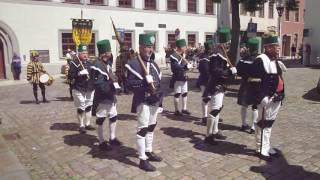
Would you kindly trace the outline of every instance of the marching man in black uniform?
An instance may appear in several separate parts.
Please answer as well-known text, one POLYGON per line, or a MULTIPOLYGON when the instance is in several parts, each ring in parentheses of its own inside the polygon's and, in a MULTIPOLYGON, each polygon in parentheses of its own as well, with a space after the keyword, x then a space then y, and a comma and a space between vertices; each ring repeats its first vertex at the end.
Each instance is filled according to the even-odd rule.
POLYGON ((154 130, 156 126, 157 122, 157 115, 160 109, 159 105, 162 103, 163 94, 160 90, 161 73, 159 68, 152 57, 153 51, 153 46, 155 42, 155 38, 153 34, 139 34, 139 54, 134 58, 128 61, 126 67, 128 70, 128 85, 133 92, 134 92, 131 113, 137 113, 138 118, 137 133, 137 144, 140 162, 139 167, 140 168, 146 171, 154 171, 157 169, 148 162, 153 161, 159 162, 163 159, 157 155, 153 151, 152 146, 154 135, 154 130))
POLYGON ((32 51, 31 54, 31 61, 28 63, 27 68, 27 79, 33 86, 33 91, 36 102, 36 104, 40 104, 39 100, 38 99, 38 86, 40 87, 42 96, 43 98, 43 102, 46 103, 48 102, 45 95, 45 84, 40 82, 40 77, 41 73, 46 73, 46 72, 42 64, 39 60, 39 55, 38 51, 32 51))
POLYGON ((219 41, 218 50, 221 50, 221 53, 219 52, 210 56, 209 70, 210 74, 209 80, 204 93, 203 92, 203 97, 211 96, 212 111, 209 113, 210 117, 207 121, 207 135, 204 142, 212 145, 216 144, 215 139, 221 139, 223 140, 227 138, 219 130, 218 126, 220 113, 223 107, 223 100, 225 89, 225 80, 232 75, 236 74, 237 72, 235 67, 230 67, 230 64, 227 58, 225 49, 227 44, 230 40, 230 28, 222 28, 218 30, 219 41))
POLYGON ((94 127, 91 126, 91 111, 93 102, 94 92, 93 83, 90 72, 92 64, 88 59, 88 50, 86 45, 80 44, 78 48, 78 56, 75 56, 75 60, 74 58, 70 63, 69 78, 73 84, 73 88, 72 92, 73 94, 75 107, 77 108, 77 117, 79 121, 80 126, 79 131, 81 133, 86 133, 86 130, 94 130, 94 127))
POLYGON ((99 54, 99 60, 96 61, 95 65, 91 67, 94 81, 95 92, 94 97, 94 103, 93 110, 97 118, 95 123, 98 125, 97 130, 99 145, 100 149, 105 150, 111 150, 111 147, 108 145, 117 146, 123 145, 116 137, 117 114, 116 103, 117 102, 115 94, 116 94, 116 89, 120 88, 116 80, 115 75, 113 75, 111 65, 110 67, 109 63, 112 59, 111 46, 109 40, 102 40, 97 42, 97 46, 99 54), (105 140, 103 130, 103 123, 108 115, 109 121, 109 144, 105 140))
POLYGON ((256 129, 256 139, 257 151, 261 159, 269 161, 271 160, 271 156, 276 155, 276 151, 271 147, 270 142, 271 132, 272 126, 276 118, 281 106, 282 102, 284 98, 284 81, 282 76, 282 72, 286 70, 285 66, 278 60, 279 50, 278 37, 276 36, 268 35, 263 38, 263 42, 265 53, 258 56, 254 63, 256 72, 254 73, 257 77, 261 78, 261 85, 258 108, 259 115, 257 124, 256 129))
POLYGON ((180 39, 176 41, 177 51, 170 55, 171 68, 172 74, 173 72, 172 78, 170 84, 170 86, 174 88, 174 97, 175 115, 177 116, 181 116, 184 114, 188 115, 192 114, 187 110, 187 101, 188 85, 186 71, 187 73, 188 69, 192 68, 192 65, 187 62, 183 56, 186 51, 186 43, 185 39, 180 39), (182 97, 182 110, 180 113, 179 109, 179 106, 180 96, 182 97))
MULTIPOLYGON (((201 90, 201 94, 203 94, 205 90, 206 85, 207 85, 210 74, 209 69, 209 58, 213 53, 214 42, 211 40, 204 42, 204 46, 205 48, 204 53, 201 54, 199 58, 199 77, 197 82, 198 88, 199 86, 201 90)), ((205 125, 207 121, 208 110, 208 106, 210 99, 211 101, 211 96, 205 96, 207 97, 202 97, 202 121, 205 125)))
POLYGON ((259 91, 261 87, 261 80, 262 79, 250 76, 250 72, 255 68, 253 65, 254 61, 258 55, 259 41, 257 38, 250 38, 247 43, 248 49, 243 49, 248 52, 241 53, 245 56, 238 62, 237 67, 238 75, 242 77, 241 83, 239 91, 237 103, 241 106, 241 115, 242 123, 241 130, 244 131, 249 130, 249 134, 253 134, 255 131, 254 123, 256 123, 258 116, 258 110, 257 108, 259 91), (252 123, 250 127, 247 123, 247 116, 248 106, 252 106, 252 123))

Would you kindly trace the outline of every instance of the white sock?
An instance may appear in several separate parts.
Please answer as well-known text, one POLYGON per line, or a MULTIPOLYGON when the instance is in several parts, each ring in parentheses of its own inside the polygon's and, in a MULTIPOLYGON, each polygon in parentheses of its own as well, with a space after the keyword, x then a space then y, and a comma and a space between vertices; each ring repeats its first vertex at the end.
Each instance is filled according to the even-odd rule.
POLYGON ((211 135, 213 132, 214 118, 215 117, 209 116, 211 117, 207 119, 207 136, 211 135))
POLYGON ((213 134, 217 134, 219 130, 218 128, 219 120, 219 114, 215 117, 214 118, 214 123, 213 134))
POLYGON ((202 115, 203 119, 205 117, 207 117, 208 111, 208 103, 206 103, 202 101, 202 115))
POLYGON ((179 103, 179 99, 181 98, 174 98, 174 103, 175 111, 179 111, 179 106, 178 108, 179 103))
POLYGON ((258 115, 258 111, 259 110, 255 109, 253 110, 252 111, 252 124, 251 129, 255 130, 253 129, 255 129, 255 125, 253 124, 257 123, 258 115))
POLYGON ((153 140, 154 132, 148 132, 146 135, 146 152, 152 152, 152 146, 153 140))
POLYGON ((182 97, 182 110, 187 110, 187 95, 186 97, 182 97))
POLYGON ((109 136, 111 140, 115 139, 116 137, 116 126, 117 122, 110 122, 109 120, 109 130, 110 136, 109 136))
POLYGON ((139 135, 137 135, 137 147, 139 155, 139 159, 144 160, 148 159, 147 158, 145 152, 145 147, 146 149, 145 144, 145 137, 143 137, 139 135))
POLYGON ((241 114, 242 126, 248 125, 247 124, 247 111, 248 107, 244 106, 241 106, 241 114))
POLYGON ((84 113, 77 113, 77 118, 79 122, 80 126, 80 127, 84 127, 84 113))
POLYGON ((89 126, 91 122, 92 113, 90 110, 89 112, 85 112, 86 124, 86 126, 89 126))
POLYGON ((99 143, 100 144, 104 142, 103 130, 103 126, 102 125, 98 125, 97 130, 98 137, 99 143))

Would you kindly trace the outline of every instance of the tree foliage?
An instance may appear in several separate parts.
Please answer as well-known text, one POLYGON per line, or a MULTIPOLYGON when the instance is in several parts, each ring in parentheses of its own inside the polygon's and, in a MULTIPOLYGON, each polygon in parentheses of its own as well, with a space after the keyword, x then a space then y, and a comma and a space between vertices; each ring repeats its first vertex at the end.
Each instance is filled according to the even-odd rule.
MULTIPOLYGON (((279 0, 231 0, 232 18, 232 33, 231 48, 229 54, 230 59, 233 63, 234 65, 236 61, 238 48, 240 31, 240 16, 239 14, 240 4, 242 4, 245 10, 249 12, 253 12, 258 10, 262 8, 264 4, 268 2, 276 4, 279 0)), ((299 1, 297 0, 282 0, 286 9, 291 11, 296 10, 298 10, 299 5, 299 1)), ((211 0, 216 3, 221 3, 221 1, 226 1, 224 0, 211 0)))

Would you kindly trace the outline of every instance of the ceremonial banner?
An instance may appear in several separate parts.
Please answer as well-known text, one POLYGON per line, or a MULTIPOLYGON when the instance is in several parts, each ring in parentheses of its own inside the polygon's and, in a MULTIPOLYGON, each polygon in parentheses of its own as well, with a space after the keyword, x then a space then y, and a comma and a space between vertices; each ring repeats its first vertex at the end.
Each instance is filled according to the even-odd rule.
POLYGON ((78 46, 82 43, 86 45, 90 44, 92 37, 92 28, 93 24, 92 20, 88 19, 73 19, 72 22, 72 30, 73 40, 77 47, 78 46))

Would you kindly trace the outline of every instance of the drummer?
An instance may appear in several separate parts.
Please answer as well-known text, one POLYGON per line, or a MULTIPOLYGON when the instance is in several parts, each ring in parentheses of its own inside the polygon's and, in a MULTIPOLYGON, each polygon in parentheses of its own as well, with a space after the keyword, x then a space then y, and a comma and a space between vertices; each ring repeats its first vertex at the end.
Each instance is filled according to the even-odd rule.
POLYGON ((39 55, 38 51, 31 51, 31 61, 28 63, 27 68, 27 80, 31 83, 33 87, 33 91, 36 102, 36 104, 40 104, 40 103, 38 99, 38 93, 37 95, 38 86, 40 87, 43 100, 44 103, 48 103, 49 102, 46 98, 45 93, 45 84, 40 82, 40 75, 44 73, 46 73, 42 64, 39 60, 39 55))

